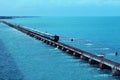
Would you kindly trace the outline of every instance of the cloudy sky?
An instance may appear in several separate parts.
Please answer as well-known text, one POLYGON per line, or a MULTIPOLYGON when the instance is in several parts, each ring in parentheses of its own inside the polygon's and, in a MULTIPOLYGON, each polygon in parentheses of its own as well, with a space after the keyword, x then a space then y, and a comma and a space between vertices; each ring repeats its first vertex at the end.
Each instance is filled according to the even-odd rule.
POLYGON ((13 16, 14 15, 27 16, 25 15, 32 16, 120 16, 120 0, 0 0, 0 15, 9 15, 13 16))

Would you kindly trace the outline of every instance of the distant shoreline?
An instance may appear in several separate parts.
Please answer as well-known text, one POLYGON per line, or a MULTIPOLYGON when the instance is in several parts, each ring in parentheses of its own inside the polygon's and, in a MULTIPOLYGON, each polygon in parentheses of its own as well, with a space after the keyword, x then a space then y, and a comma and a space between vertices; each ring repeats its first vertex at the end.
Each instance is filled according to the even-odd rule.
POLYGON ((8 19, 21 18, 27 18, 34 17, 38 17, 36 16, 0 16, 0 19, 8 19))
POLYGON ((0 19, 13 19, 15 17, 9 16, 0 16, 0 19))

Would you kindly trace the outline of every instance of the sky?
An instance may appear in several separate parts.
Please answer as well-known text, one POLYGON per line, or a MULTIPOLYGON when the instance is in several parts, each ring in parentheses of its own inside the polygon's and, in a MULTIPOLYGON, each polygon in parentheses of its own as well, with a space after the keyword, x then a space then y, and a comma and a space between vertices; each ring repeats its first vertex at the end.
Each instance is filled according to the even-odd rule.
POLYGON ((120 0, 0 0, 0 16, 120 16, 120 0))

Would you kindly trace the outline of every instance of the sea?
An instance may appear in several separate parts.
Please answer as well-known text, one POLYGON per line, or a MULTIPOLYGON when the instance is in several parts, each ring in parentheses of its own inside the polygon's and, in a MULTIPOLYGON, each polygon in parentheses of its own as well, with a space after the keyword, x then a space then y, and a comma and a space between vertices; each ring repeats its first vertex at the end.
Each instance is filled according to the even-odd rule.
MULTIPOLYGON (((91 65, 87 62, 80 59, 75 58, 56 48, 50 46, 42 42, 28 36, 8 26, 1 23, 0 24, 0 80, 120 80, 120 77, 114 77, 112 76, 112 72, 109 70, 100 70, 98 66, 94 65, 91 65)), ((64 43, 75 47, 91 53, 97 55, 102 55, 106 58, 115 62, 120 63, 120 36, 119 38, 120 32, 120 17, 116 16, 112 17, 108 16, 94 17, 96 16, 84 17, 66 17, 41 16, 37 17, 28 17, 8 19, 4 19, 4 20, 14 24, 22 26, 26 28, 30 28, 32 30, 49 33, 53 35, 57 35, 61 37, 59 41, 64 43), (117 51, 118 55, 114 55, 117 51), (73 39, 73 41, 70 40, 73 39)))

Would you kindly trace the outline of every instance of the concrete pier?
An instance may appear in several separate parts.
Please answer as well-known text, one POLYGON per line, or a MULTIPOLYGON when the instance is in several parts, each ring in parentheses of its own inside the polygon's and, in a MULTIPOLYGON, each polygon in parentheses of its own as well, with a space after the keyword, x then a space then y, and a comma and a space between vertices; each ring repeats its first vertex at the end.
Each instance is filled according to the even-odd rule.
POLYGON ((115 76, 120 76, 120 70, 119 70, 115 68, 113 68, 112 71, 112 75, 115 76))
POLYGON ((0 22, 9 26, 10 27, 17 29, 17 30, 22 32, 26 34, 26 35, 30 35, 29 36, 34 38, 38 40, 40 40, 47 44, 57 48, 71 55, 81 59, 87 61, 91 64, 95 64, 99 65, 100 69, 110 69, 112 71, 112 75, 115 76, 120 76, 120 64, 116 62, 109 60, 103 57, 100 57, 91 53, 85 51, 71 46, 61 42, 57 42, 49 39, 36 33, 35 31, 25 28, 21 26, 19 26, 9 23, 5 21, 0 21, 0 22))
POLYGON ((100 63, 99 66, 101 70, 104 69, 111 69, 111 67, 103 63, 100 63))
POLYGON ((89 60, 90 65, 91 64, 99 64, 99 62, 95 60, 94 61, 91 57, 89 60))
POLYGON ((89 61, 89 58, 83 55, 82 54, 80 58, 86 61, 89 61))

